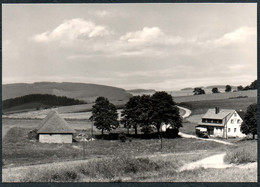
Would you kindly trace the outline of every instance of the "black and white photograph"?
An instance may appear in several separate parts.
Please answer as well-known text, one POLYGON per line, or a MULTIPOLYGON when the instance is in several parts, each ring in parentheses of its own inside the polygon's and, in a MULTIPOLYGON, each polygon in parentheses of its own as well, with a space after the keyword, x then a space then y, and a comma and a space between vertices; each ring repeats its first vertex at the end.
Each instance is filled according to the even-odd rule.
POLYGON ((121 183, 132 182, 257 182, 257 143, 258 139, 257 130, 257 3, 66 3, 38 3, 4 3, 2 7, 2 183, 11 183, 48 182, 48 183, 93 182, 121 183))

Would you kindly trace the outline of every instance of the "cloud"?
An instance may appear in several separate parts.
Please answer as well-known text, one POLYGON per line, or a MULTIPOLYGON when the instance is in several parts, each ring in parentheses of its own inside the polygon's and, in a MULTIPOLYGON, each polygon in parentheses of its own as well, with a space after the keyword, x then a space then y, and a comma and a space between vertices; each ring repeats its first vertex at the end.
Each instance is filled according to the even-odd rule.
POLYGON ((248 27, 242 27, 232 32, 226 34, 222 37, 214 41, 214 43, 218 46, 222 46, 231 44, 235 43, 239 43, 246 42, 253 36, 256 35, 256 29, 248 27))
POLYGON ((34 36, 33 39, 35 42, 46 43, 55 41, 59 41, 63 43, 76 40, 84 40, 91 39, 97 37, 101 37, 107 35, 111 33, 105 26, 97 25, 91 21, 87 21, 83 19, 79 18, 74 18, 76 19, 67 20, 65 21, 53 30, 51 31, 47 31, 43 33, 34 36))
POLYGON ((120 38, 121 41, 125 41, 129 43, 146 44, 158 44, 175 45, 177 44, 185 41, 182 37, 178 36, 173 36, 165 34, 159 27, 145 27, 141 30, 137 31, 129 32, 122 36, 120 38))
POLYGON ((165 34, 157 27, 153 27, 149 28, 150 27, 144 27, 143 29, 139 31, 129 32, 126 34, 120 37, 120 40, 130 42, 138 42, 142 43, 147 42, 154 42, 154 40, 157 40, 165 34))
POLYGON ((98 10, 94 12, 93 13, 93 14, 99 17, 104 18, 102 17, 107 17, 112 15, 111 12, 110 12, 103 10, 98 10))
POLYGON ((252 41, 256 42, 256 28, 248 27, 241 27, 231 32, 225 34, 221 37, 216 39, 210 40, 205 41, 207 42, 198 42, 199 45, 205 47, 223 47, 234 44, 236 45, 247 42, 252 41))

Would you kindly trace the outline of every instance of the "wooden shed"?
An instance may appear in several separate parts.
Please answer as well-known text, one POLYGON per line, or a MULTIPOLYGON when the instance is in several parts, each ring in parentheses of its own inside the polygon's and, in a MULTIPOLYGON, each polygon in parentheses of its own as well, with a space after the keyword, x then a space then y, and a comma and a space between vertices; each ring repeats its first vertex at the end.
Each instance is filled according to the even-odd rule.
POLYGON ((70 127, 64 119, 60 117, 58 113, 55 111, 51 111, 41 122, 38 128, 38 131, 37 131, 39 138, 39 142, 44 143, 72 143, 73 133, 77 132, 76 131, 70 127))

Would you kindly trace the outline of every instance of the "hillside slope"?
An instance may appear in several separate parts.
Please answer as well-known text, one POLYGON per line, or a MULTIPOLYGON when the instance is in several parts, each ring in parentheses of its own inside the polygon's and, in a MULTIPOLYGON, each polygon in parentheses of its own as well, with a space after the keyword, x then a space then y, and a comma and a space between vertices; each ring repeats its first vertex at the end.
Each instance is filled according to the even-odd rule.
POLYGON ((114 87, 93 84, 77 83, 61 82, 63 83, 49 82, 38 82, 31 84, 22 83, 12 84, 7 84, 2 86, 2 100, 18 97, 31 94, 49 94, 59 96, 64 96, 81 100, 88 102, 93 102, 97 97, 102 96, 108 98, 110 101, 127 100, 132 96, 123 89, 114 87))

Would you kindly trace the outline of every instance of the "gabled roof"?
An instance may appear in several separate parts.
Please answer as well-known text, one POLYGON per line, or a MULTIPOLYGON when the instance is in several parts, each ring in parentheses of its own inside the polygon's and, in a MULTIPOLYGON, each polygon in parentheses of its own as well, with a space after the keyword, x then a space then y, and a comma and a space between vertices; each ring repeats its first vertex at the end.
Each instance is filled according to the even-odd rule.
POLYGON ((56 111, 52 111, 47 114, 47 115, 41 122, 37 129, 38 129, 38 134, 43 133, 57 133, 61 134, 70 133, 75 133, 76 131, 70 127, 64 119, 60 117, 56 111))
POLYGON ((243 111, 236 111, 238 114, 242 119, 243 120, 244 120, 245 114, 245 112, 243 111))
POLYGON ((235 110, 229 109, 220 109, 218 113, 216 115, 215 109, 208 109, 208 110, 204 116, 201 118, 212 119, 218 119, 220 120, 226 118, 224 117, 228 117, 228 120, 230 116, 231 118, 231 115, 234 111, 235 113, 235 110))

